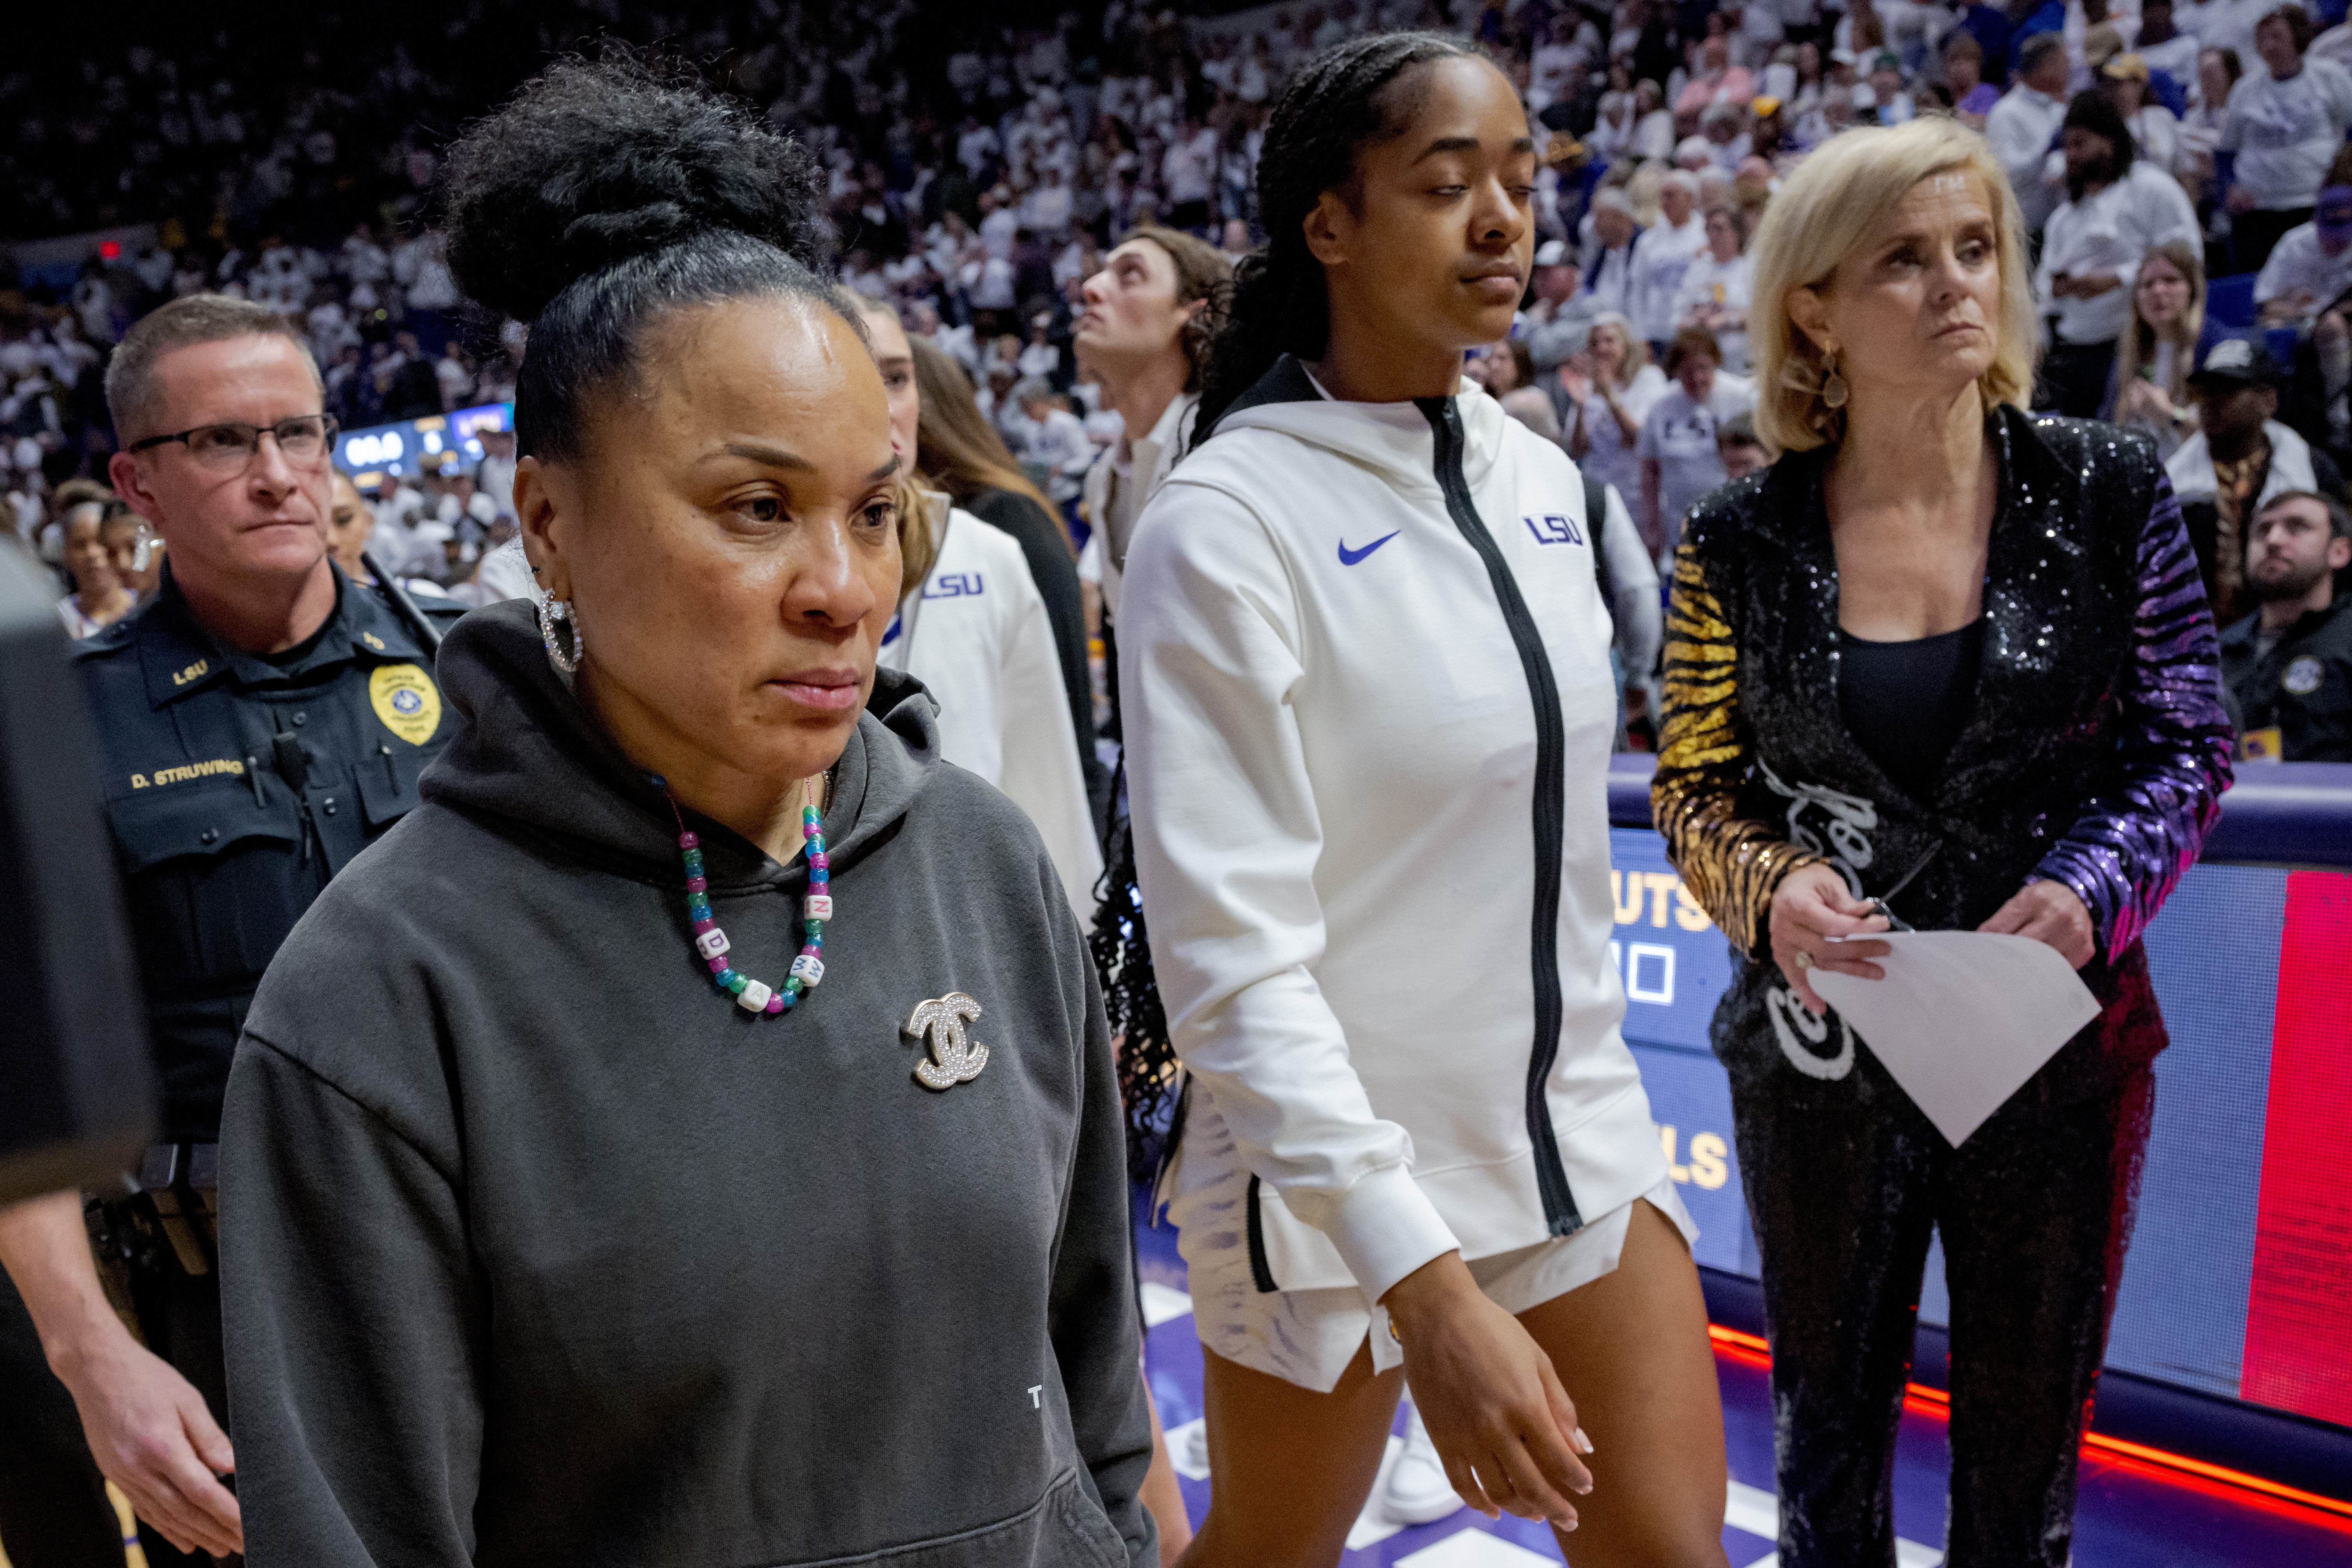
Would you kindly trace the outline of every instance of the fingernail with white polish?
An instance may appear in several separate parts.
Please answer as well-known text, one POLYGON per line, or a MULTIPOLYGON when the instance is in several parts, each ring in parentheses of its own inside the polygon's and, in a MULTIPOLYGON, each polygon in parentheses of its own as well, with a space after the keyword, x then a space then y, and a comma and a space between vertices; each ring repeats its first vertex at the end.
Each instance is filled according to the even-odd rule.
POLYGON ((1573 1436, 1575 1443, 1581 1453, 1590 1455, 1595 1452, 1594 1446, 1581 1427, 1575 1429, 1573 1436))

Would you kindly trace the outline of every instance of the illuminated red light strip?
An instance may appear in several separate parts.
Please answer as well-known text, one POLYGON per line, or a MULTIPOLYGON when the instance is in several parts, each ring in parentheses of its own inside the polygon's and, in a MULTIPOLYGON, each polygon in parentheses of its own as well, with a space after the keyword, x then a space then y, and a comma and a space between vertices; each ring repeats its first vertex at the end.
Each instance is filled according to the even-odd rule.
MULTIPOLYGON (((2313 1493, 2270 1479, 2201 1460, 2093 1432, 2084 1436, 2084 1447, 2210 1482, 2252 1492, 2341 1518, 2352 1519, 2352 1502, 2313 1493)), ((1708 1333, 1717 1349, 1738 1360, 1761 1367, 1769 1365, 1769 1343, 1760 1337, 1710 1323, 1708 1333)), ((1949 1395, 1945 1392, 1910 1382, 1906 1387, 1906 1405, 1916 1413, 1948 1418, 1949 1395)))

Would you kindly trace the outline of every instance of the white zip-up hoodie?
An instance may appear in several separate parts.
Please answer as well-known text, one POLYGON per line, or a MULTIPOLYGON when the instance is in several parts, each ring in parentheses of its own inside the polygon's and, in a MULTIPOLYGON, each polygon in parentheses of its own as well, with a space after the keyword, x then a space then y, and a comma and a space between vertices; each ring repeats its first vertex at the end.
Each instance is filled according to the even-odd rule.
POLYGON ((1129 553, 1120 662, 1135 844, 1156 973, 1177 1052, 1233 1131, 1254 1180, 1246 1225, 1260 1289, 1359 1286, 1369 1301, 1447 1250, 1484 1258, 1566 1234, 1649 1190, 1667 1168, 1634 1061, 1618 1032, 1625 1000, 1608 950, 1612 924, 1605 780, 1615 700, 1580 476, 1566 457, 1467 384, 1457 398, 1391 405, 1334 403, 1286 356, 1182 459, 1145 510, 1129 553))
POLYGON ((903 600, 879 650, 878 663, 917 677, 938 702, 940 747, 944 760, 982 776, 1021 806, 1037 828, 1083 929, 1090 929, 1102 863, 1077 755, 1068 701, 1052 628, 1018 541, 969 512, 949 507, 946 495, 926 493, 938 557, 923 584, 903 600))

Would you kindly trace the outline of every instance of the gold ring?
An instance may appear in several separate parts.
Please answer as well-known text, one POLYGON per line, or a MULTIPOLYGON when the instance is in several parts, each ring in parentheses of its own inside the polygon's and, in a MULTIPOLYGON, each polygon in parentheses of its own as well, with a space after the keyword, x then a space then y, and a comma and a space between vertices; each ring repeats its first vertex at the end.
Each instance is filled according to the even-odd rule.
POLYGON ((1797 968, 1805 969, 1813 966, 1815 961, 1811 952, 1799 949, 1794 955, 1794 962, 1797 968))

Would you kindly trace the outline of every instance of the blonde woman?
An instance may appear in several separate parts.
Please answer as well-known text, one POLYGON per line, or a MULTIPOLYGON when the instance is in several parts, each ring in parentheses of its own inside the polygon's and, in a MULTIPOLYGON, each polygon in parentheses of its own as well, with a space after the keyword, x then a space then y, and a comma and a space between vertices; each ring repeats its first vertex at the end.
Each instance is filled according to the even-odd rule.
POLYGON ((1646 347, 1625 315, 1612 310, 1594 318, 1585 353, 1570 359, 1560 376, 1569 405, 1562 442, 1584 473, 1628 496, 1640 495, 1641 466, 1634 448, 1648 413, 1669 388, 1664 374, 1650 362, 1646 347))
POLYGON ((2130 1228, 2163 1027, 2139 936, 2200 846, 2230 777, 2231 729, 2218 701, 2215 637, 2187 534, 2151 440, 2096 424, 2027 415, 2035 330, 2018 204, 1988 143, 1952 120, 1930 119, 1835 138, 1789 178, 1759 232, 1751 336, 1759 372, 1758 430, 1782 456, 1694 506, 1675 561, 1654 813, 1685 882, 1744 956, 1715 1018, 1714 1043, 1731 1077, 1738 1154, 1758 1238, 1772 1349, 1783 1568, 1892 1561, 1892 1449, 1930 1231, 1941 1231, 1952 1303, 1949 1562, 2060 1566, 2068 1559, 2077 1452, 2130 1228), (2046 942, 2080 972, 2103 1010, 2025 1089, 1956 1149, 1926 1119, 1811 984, 1817 971, 1879 979, 1887 910, 1910 927, 2010 932, 2046 942))
POLYGON ((2150 434, 2166 459, 2198 428, 2198 409, 2186 386, 2203 330, 2206 290, 2201 258, 2196 247, 2175 239, 2157 246, 2143 259, 2134 285, 2134 320, 2117 345, 2116 379, 2110 416, 2115 422, 2150 434))

